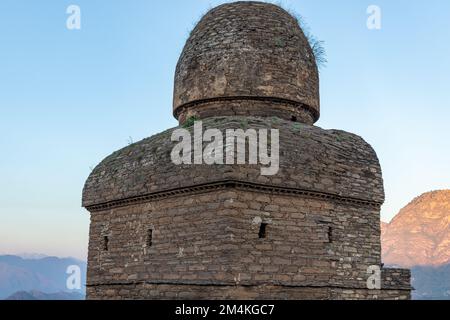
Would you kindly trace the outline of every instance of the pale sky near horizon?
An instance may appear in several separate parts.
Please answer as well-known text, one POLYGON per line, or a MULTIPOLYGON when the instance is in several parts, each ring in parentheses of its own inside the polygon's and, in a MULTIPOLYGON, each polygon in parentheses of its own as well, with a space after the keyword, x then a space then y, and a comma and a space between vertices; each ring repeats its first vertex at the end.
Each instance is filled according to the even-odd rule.
MULTIPOLYGON (((84 182, 94 166, 112 152, 127 145, 130 138, 137 141, 177 125, 171 111, 174 68, 190 29, 209 8, 227 1, 191 0, 149 1, 63 0, 34 1, 18 0, 1 0, 0 8, 0 253, 16 253, 29 252, 86 259, 89 215, 81 206, 81 193, 84 182), (67 30, 66 25, 66 9, 71 3, 81 7, 81 30, 67 30)), ((382 210, 382 219, 388 221, 413 198, 427 191, 450 188, 450 2, 443 0, 370 0, 292 0, 277 2, 302 16, 315 36, 324 41, 328 62, 321 72, 321 118, 317 125, 324 128, 342 129, 363 136, 378 153, 384 174, 386 202, 382 210), (367 30, 367 7, 373 4, 382 9, 382 30, 367 30)))

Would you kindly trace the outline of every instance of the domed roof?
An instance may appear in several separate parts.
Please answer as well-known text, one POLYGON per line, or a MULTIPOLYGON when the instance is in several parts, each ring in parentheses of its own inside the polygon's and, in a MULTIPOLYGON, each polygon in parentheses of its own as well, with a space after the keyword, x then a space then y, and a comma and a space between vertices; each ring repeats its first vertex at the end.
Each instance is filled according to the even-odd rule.
POLYGON ((370 202, 381 205, 384 201, 383 181, 381 177, 381 169, 375 152, 363 139, 356 135, 336 130, 325 130, 318 127, 300 124, 280 119, 253 117, 214 117, 203 120, 204 131, 211 128, 222 130, 231 129, 241 129, 244 121, 246 125, 254 129, 269 128, 278 129, 280 133, 280 160, 278 173, 272 176, 261 176, 260 165, 210 165, 206 164, 192 165, 177 165, 172 162, 170 154, 177 143, 171 141, 172 132, 179 128, 174 128, 126 147, 114 153, 101 162, 90 175, 83 190, 83 206, 92 209, 107 207, 117 202, 127 203, 136 199, 147 199, 158 196, 163 193, 177 194, 187 188, 207 188, 213 184, 228 182, 246 183, 261 189, 268 188, 280 188, 287 192, 314 194, 325 197, 334 197, 345 198, 350 201, 370 202))
POLYGON ((175 116, 182 124, 185 119, 180 120, 180 115, 190 109, 203 110, 214 102, 218 102, 220 106, 214 108, 214 112, 204 113, 209 116, 230 115, 230 109, 234 108, 232 115, 265 115, 257 108, 269 108, 266 116, 277 116, 283 118, 290 113, 294 119, 299 118, 300 122, 312 124, 318 120, 320 113, 318 69, 312 49, 297 20, 286 11, 278 6, 260 2, 236 2, 218 6, 207 13, 193 30, 183 50, 176 69, 173 107, 175 116))

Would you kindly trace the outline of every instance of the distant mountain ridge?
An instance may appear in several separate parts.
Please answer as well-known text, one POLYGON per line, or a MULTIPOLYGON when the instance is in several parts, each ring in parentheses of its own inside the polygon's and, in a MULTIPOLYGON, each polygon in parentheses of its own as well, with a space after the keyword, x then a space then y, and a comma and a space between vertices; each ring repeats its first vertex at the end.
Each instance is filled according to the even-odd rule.
POLYGON ((412 267, 412 282, 415 289, 413 293, 413 298, 420 300, 450 300, 450 264, 439 266, 420 266, 412 267))
MULTIPOLYGON (((23 259, 27 259, 32 260, 42 259, 50 256, 47 255, 38 253, 22 253, 14 255, 17 256, 23 259)), ((8 254, 3 254, 6 255, 8 254)))
POLYGON ((42 258, 24 259, 18 256, 10 255, 4 255, 0 257, 0 300, 8 297, 20 291, 31 292, 53 293, 60 292, 66 292, 77 293, 84 295, 85 291, 86 267, 86 262, 73 258, 46 257, 42 258), (72 265, 76 265, 80 267, 81 275, 81 282, 82 286, 80 290, 68 290, 66 283, 69 276, 66 272, 68 267, 72 265))
POLYGON ((19 291, 6 298, 5 300, 84 300, 85 298, 83 294, 74 292, 70 293, 71 292, 44 293, 39 291, 34 290, 29 292, 25 291, 19 291))

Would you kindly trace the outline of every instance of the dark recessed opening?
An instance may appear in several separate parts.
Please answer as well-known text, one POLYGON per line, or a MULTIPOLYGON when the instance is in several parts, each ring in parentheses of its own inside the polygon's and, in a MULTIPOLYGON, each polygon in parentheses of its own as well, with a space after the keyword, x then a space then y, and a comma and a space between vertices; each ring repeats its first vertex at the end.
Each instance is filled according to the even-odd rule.
POLYGON ((103 249, 104 251, 108 251, 109 249, 109 238, 108 236, 104 236, 103 239, 103 249))
POLYGON ((152 239, 153 231, 152 229, 148 229, 147 232, 147 236, 146 243, 147 247, 151 247, 152 245, 152 239))
POLYGON ((297 117, 295 116, 291 116, 291 121, 296 122, 297 122, 297 117))
POLYGON ((261 223, 258 236, 259 236, 260 239, 262 239, 266 238, 267 232, 267 223, 261 223))
POLYGON ((333 242, 333 231, 332 227, 328 227, 328 242, 331 243, 333 242))

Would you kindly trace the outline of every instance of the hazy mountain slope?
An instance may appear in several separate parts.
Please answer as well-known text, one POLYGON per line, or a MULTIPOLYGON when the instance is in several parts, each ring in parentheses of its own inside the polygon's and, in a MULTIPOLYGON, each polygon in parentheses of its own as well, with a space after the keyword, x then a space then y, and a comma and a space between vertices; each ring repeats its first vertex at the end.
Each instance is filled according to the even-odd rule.
MULTIPOLYGON (((0 257, 0 299, 3 299, 19 291, 31 291, 35 290, 47 293, 52 293, 56 292, 67 291, 66 282, 68 275, 66 272, 68 266, 73 265, 78 265, 81 270, 81 283, 85 284, 86 267, 86 263, 77 259, 69 258, 46 257, 41 259, 24 259, 18 256, 6 255, 0 257)), ((84 286, 78 292, 84 295, 84 286)))
POLYGON ((413 299, 425 299, 429 300, 434 299, 450 299, 450 263, 445 265, 436 267, 434 266, 418 266, 412 268, 412 278, 413 287, 416 289, 413 293, 413 299))

